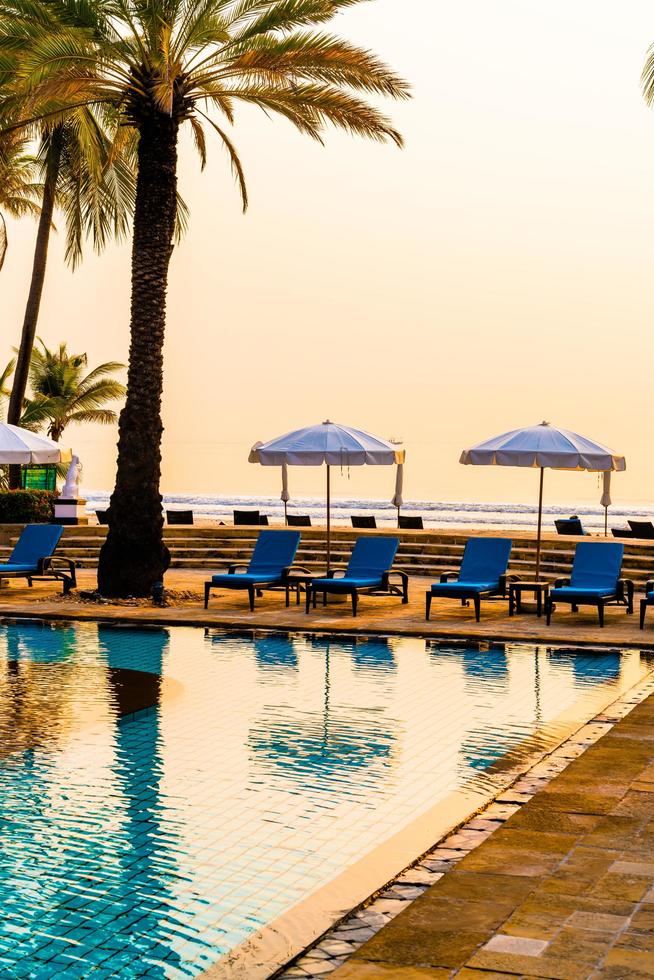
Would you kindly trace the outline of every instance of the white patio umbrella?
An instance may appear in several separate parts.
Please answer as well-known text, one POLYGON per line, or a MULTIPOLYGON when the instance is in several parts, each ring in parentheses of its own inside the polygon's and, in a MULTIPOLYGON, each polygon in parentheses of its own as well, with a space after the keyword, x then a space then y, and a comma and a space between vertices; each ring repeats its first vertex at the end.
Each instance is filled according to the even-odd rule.
POLYGON ((0 423, 0 464, 23 465, 53 464, 63 462, 71 462, 71 450, 64 449, 55 441, 24 428, 7 423, 0 423))
POLYGON ((557 428, 546 421, 538 425, 508 432, 488 440, 462 452, 460 462, 464 464, 531 467, 540 469, 536 564, 536 580, 539 580, 540 566, 543 490, 544 469, 548 468, 600 472, 626 469, 625 458, 616 454, 611 450, 576 433, 557 428))
MULTIPOLYGON (((326 465, 327 564, 329 572, 331 559, 331 506, 330 474, 331 466, 390 465, 404 463, 405 451, 396 445, 363 431, 333 423, 328 420, 321 424, 299 429, 265 443, 256 443, 250 452, 249 461, 267 466, 315 466, 326 465)), ((281 495, 288 494, 288 488, 286 483, 281 495)))

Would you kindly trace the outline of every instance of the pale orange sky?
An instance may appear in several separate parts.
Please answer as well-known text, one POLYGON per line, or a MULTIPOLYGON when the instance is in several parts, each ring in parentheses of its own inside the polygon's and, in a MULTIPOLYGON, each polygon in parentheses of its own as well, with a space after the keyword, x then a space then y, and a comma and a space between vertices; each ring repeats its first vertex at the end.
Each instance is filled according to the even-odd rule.
MULTIPOLYGON (((386 106, 407 140, 404 152, 330 132, 324 149, 253 109, 241 111, 234 135, 247 171, 252 207, 243 218, 223 151, 213 143, 204 175, 186 140, 181 157, 180 189, 191 208, 190 231, 172 261, 166 356, 163 488, 170 492, 277 493, 279 473, 246 463, 250 444, 326 418, 404 439, 407 450, 406 499, 533 500, 537 474, 516 469, 463 467, 457 461, 463 447, 505 430, 547 419, 607 443, 627 457, 628 470, 614 479, 613 500, 654 502, 654 459, 650 450, 653 338, 654 118, 640 96, 639 76, 646 50, 654 38, 654 6, 645 0, 474 0, 376 0, 337 18, 337 32, 372 48, 414 85, 412 103, 386 106)), ((128 357, 129 247, 112 247, 101 259, 90 255, 74 275, 63 268, 61 242, 53 242, 39 332, 48 342, 88 351, 91 362, 128 357)), ((10 251, 0 278, 4 355, 18 341, 36 227, 28 220, 10 226, 10 251)), ((115 429, 69 428, 69 441, 82 460, 86 487, 111 488, 115 462, 115 429)), ((335 481, 335 495, 389 497, 393 476, 384 468, 361 468, 335 481)), ((599 498, 596 475, 554 474, 548 477, 548 500, 574 501, 599 498)), ((294 468, 290 490, 301 497, 323 488, 323 472, 294 468)))

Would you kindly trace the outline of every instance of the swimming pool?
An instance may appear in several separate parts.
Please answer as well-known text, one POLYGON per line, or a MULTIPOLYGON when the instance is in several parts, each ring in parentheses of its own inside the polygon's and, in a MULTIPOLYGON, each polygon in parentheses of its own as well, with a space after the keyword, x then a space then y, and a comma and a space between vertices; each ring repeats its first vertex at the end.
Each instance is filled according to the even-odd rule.
POLYGON ((9 623, 0 629, 0 977, 196 977, 211 966, 228 976, 248 954, 247 977, 263 976, 325 929, 328 923, 382 884, 503 786, 518 763, 560 740, 645 675, 649 663, 638 651, 576 650, 509 644, 473 646, 444 641, 235 634, 190 628, 140 629, 88 624, 64 625, 9 623))

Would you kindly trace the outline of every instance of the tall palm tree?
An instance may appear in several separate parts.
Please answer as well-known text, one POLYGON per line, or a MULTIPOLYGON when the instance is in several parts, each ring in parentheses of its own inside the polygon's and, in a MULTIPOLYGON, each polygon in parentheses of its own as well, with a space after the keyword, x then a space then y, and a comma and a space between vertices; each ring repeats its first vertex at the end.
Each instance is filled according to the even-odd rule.
MULTIPOLYGON (((13 131, 0 138, 0 270, 3 266, 8 246, 7 228, 5 214, 15 218, 30 215, 36 216, 39 212, 38 200, 41 195, 41 187, 35 180, 37 161, 29 151, 30 139, 21 131, 13 131)), ((0 131, 8 120, 0 115, 0 131)))
MULTIPOLYGON (((163 350, 167 283, 176 211, 178 134, 182 124, 189 123, 202 163, 206 156, 206 131, 216 134, 227 151, 246 207, 247 201, 243 169, 235 147, 216 116, 233 123, 235 106, 245 103, 285 117, 302 132, 320 141, 328 123, 357 135, 402 145, 400 134, 366 96, 408 97, 408 85, 370 53, 319 29, 341 11, 364 0, 147 0, 96 0, 92 6, 99 19, 93 30, 79 30, 65 22, 56 30, 49 24, 35 29, 19 67, 20 81, 29 88, 34 106, 25 114, 25 122, 82 106, 111 105, 138 134, 137 183, 132 252, 131 339, 126 403, 120 415, 117 475, 111 502, 109 532, 100 556, 98 582, 100 590, 108 596, 147 595, 166 569, 166 550, 163 544, 160 481, 162 421, 163 350)), ((15 46, 18 20, 32 22, 33 0, 0 1, 0 55, 15 46)))
POLYGON ((114 424, 118 419, 116 412, 106 407, 107 403, 122 399, 126 392, 125 386, 110 375, 126 366, 115 361, 101 364, 84 375, 88 361, 87 354, 70 354, 65 343, 60 344, 57 350, 51 352, 40 338, 32 353, 30 372, 31 402, 42 405, 47 421, 47 434, 55 441, 59 441, 68 424, 86 422, 102 424, 114 424))
MULTIPOLYGON (((42 178, 42 195, 31 277, 7 417, 10 423, 18 425, 23 408, 46 271, 49 244, 55 210, 63 212, 66 229, 66 260, 74 269, 81 259, 83 238, 91 237, 95 248, 99 253, 112 235, 119 239, 126 234, 134 203, 134 145, 118 127, 119 119, 109 106, 81 106, 66 114, 46 112, 45 117, 35 121, 28 132, 39 141, 37 158, 42 178)), ((19 9, 10 4, 3 11, 13 22, 11 39, 0 56, 0 114, 16 113, 18 106, 31 105, 15 87, 21 62, 32 43, 40 36, 74 28, 92 32, 97 28, 98 20, 92 4, 51 0, 35 3, 28 0, 19 9)), ((10 485, 19 486, 19 467, 10 467, 10 485)), ((9 136, 16 132, 9 127, 9 136)))
MULTIPOLYGON (((112 234, 119 239, 126 233, 134 199, 133 175, 125 155, 115 155, 114 137, 117 129, 115 122, 83 106, 53 126, 43 125, 40 138, 38 157, 43 179, 43 189, 30 286, 25 311, 10 401, 7 416, 10 423, 18 425, 26 390, 46 271, 49 244, 55 210, 59 209, 64 216, 66 231, 66 260, 74 267, 81 261, 83 240, 87 236, 92 237, 96 251, 101 251, 112 234)), ((20 472, 10 472, 10 482, 16 486, 20 472)))

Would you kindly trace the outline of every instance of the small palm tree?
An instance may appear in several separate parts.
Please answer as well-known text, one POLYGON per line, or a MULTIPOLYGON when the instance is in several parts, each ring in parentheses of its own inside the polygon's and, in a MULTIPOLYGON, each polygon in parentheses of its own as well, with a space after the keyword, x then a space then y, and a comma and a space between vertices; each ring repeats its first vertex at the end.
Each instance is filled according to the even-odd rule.
POLYGON ((27 400, 25 410, 32 409, 35 416, 42 412, 47 422, 47 434, 55 441, 59 441, 68 424, 88 422, 106 425, 116 423, 118 419, 117 412, 105 406, 110 402, 121 400, 126 394, 126 387, 110 375, 123 369, 125 365, 115 362, 103 363, 84 375, 88 360, 86 354, 70 354, 65 343, 60 344, 56 351, 50 351, 40 338, 32 353, 30 369, 30 383, 32 398, 27 400))
MULTIPOLYGON (((38 201, 41 195, 41 186, 35 180, 37 164, 35 157, 28 152, 30 140, 20 131, 11 131, 0 140, 0 270, 3 266, 8 246, 7 228, 4 214, 17 218, 27 215, 37 216, 40 211, 38 201)), ((3 119, 0 115, 0 129, 3 129, 3 119)), ((4 124, 9 121, 5 117, 4 124)))
MULTIPOLYGON (((116 485, 111 499, 109 532, 100 557, 98 585, 106 596, 148 595, 154 582, 161 579, 166 566, 160 488, 162 419, 163 353, 167 284, 176 214, 178 136, 181 125, 189 124, 203 163, 206 155, 206 132, 216 134, 226 149, 246 207, 247 201, 243 168, 235 147, 217 117, 233 123, 235 107, 243 103, 283 117, 304 133, 320 142, 327 124, 382 142, 402 143, 399 133, 366 96, 407 98, 408 85, 369 52, 323 31, 322 26, 343 10, 364 0, 147 0, 97 0, 86 5, 97 18, 93 28, 77 29, 66 14, 57 28, 34 17, 33 0, 0 0, 0 56, 9 57, 27 31, 31 42, 21 54, 17 77, 31 97, 24 122, 48 118, 86 106, 111 106, 138 135, 137 183, 132 252, 131 338, 127 398, 120 418, 116 485)), ((58 0, 57 9, 75 8, 75 0, 58 0)))

